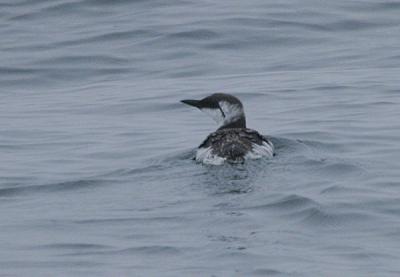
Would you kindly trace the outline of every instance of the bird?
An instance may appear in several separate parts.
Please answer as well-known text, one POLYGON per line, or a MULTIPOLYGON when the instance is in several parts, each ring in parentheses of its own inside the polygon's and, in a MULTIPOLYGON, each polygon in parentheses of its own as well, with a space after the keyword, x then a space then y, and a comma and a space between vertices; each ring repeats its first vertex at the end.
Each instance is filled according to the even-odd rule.
POLYGON ((247 128, 245 115, 243 105, 239 99, 232 95, 224 93, 215 93, 200 100, 181 100, 182 103, 195 107, 213 118, 218 123, 219 127, 216 131, 209 134, 205 140, 200 145, 197 149, 195 159, 196 161, 204 164, 219 165, 226 163, 232 164, 243 163, 249 159, 257 159, 265 157, 270 158, 274 156, 274 145, 270 140, 255 130, 247 128))

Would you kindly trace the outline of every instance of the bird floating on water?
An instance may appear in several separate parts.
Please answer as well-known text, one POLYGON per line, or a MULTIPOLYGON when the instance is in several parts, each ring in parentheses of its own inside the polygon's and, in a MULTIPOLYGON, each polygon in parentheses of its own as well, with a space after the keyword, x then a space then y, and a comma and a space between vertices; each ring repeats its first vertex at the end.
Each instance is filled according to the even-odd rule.
POLYGON ((220 165, 225 162, 232 163, 241 163, 248 159, 256 159, 264 157, 272 157, 274 154, 274 147, 271 141, 256 131, 246 127, 246 121, 243 106, 240 100, 233 95, 220 93, 216 93, 199 100, 182 100, 181 102, 199 109, 209 115, 219 124, 219 128, 208 136, 198 148, 196 154, 196 161, 206 164, 220 165))

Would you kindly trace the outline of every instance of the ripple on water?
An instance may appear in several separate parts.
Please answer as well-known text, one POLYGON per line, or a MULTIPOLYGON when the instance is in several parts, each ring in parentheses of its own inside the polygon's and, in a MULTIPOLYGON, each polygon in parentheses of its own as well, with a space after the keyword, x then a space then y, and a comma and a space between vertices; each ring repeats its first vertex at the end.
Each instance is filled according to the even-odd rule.
POLYGON ((329 162, 328 164, 324 164, 318 169, 320 174, 324 175, 327 177, 343 178, 347 176, 352 176, 352 177, 360 175, 364 172, 359 166, 352 164, 348 162, 329 162))
POLYGON ((258 268, 260 269, 256 269, 252 272, 253 276, 293 276, 287 274, 282 271, 274 270, 275 269, 262 268, 258 268))
POLYGON ((155 245, 147 245, 145 246, 141 246, 124 248, 120 249, 88 249, 85 251, 80 250, 69 253, 64 254, 61 256, 76 256, 97 255, 105 256, 110 255, 146 255, 156 256, 171 255, 173 256, 181 254, 183 250, 188 250, 183 248, 171 246, 155 245))
POLYGON ((399 110, 399 36, 392 35, 398 30, 400 5, 398 1, 261 1, 61 0, 2 0, 0 4, 1 63, 0 76, 2 87, 1 109, 0 156, 0 199, 3 203, 0 224, 0 271, 11 276, 79 276, 97 275, 186 276, 397 276, 400 208, 398 166, 399 110), (212 128, 208 121, 197 121, 199 114, 184 114, 178 99, 203 95, 214 91, 230 92, 242 98, 251 123, 258 130, 269 130, 277 155, 271 160, 250 161, 244 165, 211 167, 196 163, 190 140, 197 141, 199 134, 212 128), (184 133, 186 127, 198 133, 184 133))
POLYGON ((83 250, 81 251, 88 250, 94 250, 107 249, 112 248, 111 246, 100 244, 80 243, 55 243, 53 244, 47 244, 31 247, 34 249, 46 249, 67 250, 83 250))
POLYGON ((274 210, 291 211, 295 210, 296 211, 300 209, 304 209, 310 207, 314 207, 319 206, 319 203, 307 197, 305 197, 300 195, 292 194, 291 195, 287 195, 281 196, 279 198, 272 201, 264 204, 247 207, 244 209, 259 210, 268 210, 272 209, 274 210))
POLYGON ((300 223, 310 227, 323 228, 342 228, 348 226, 366 225, 370 222, 373 222, 373 216, 366 212, 346 211, 335 211, 334 207, 314 207, 310 208, 307 208, 289 215, 300 223))
POLYGON ((64 191, 92 188, 103 184, 107 181, 99 179, 86 179, 88 180, 83 180, 69 181, 49 184, 41 185, 19 186, 14 187, 2 188, 0 190, 0 197, 7 197, 21 195, 29 195, 33 193, 61 192, 64 191))
POLYGON ((166 37, 166 39, 171 39, 176 40, 174 39, 191 40, 198 40, 202 41, 206 40, 215 39, 219 38, 221 36, 219 34, 213 31, 206 29, 193 29, 189 31, 182 31, 169 34, 166 37))
POLYGON ((202 167, 204 172, 201 179, 195 181, 193 185, 201 185, 206 187, 211 194, 243 194, 252 192, 255 188, 255 184, 258 179, 262 177, 268 167, 269 160, 265 159, 260 159, 258 160, 250 160, 243 164, 224 164, 220 166, 198 165, 202 167))

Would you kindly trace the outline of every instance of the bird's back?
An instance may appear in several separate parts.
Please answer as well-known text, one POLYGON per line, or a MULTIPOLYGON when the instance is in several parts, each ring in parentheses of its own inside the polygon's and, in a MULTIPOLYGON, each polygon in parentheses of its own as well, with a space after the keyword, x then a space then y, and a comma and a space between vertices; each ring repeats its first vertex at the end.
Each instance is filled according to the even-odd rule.
POLYGON ((219 164, 225 161, 236 163, 242 162, 247 158, 259 158, 265 156, 273 156, 273 146, 271 142, 254 130, 245 128, 223 128, 211 133, 199 147, 196 157, 196 160, 207 163, 215 164, 219 164))

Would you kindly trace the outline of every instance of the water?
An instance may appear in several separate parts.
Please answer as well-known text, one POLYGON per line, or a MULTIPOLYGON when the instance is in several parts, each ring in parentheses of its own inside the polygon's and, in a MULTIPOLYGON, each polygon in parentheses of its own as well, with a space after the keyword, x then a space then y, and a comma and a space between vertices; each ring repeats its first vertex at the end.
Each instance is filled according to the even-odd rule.
POLYGON ((393 1, 205 1, 127 1, 61 0, 53 1, 3 0, 0 4, 0 231, 0 276, 399 276, 400 242, 400 125, 399 121, 400 3, 393 1), (192 159, 196 147, 216 126, 198 111, 179 103, 181 99, 204 97, 214 92, 232 93, 243 101, 249 126, 271 137, 277 148, 277 156, 271 160, 253 161, 241 166, 210 167, 196 164, 192 159))

